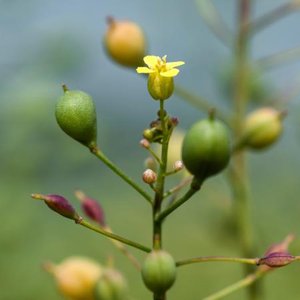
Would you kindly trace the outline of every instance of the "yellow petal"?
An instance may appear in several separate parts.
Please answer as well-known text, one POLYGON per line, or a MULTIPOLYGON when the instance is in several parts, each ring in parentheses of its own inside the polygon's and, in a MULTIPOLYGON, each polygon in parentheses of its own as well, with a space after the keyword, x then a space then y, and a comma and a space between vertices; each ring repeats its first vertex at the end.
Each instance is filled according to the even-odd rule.
POLYGON ((155 70, 150 69, 146 67, 139 67, 136 69, 137 73, 143 73, 147 74, 155 72, 155 70))
POLYGON ((144 60, 145 64, 150 68, 154 68, 157 63, 157 62, 160 58, 158 56, 148 55, 149 56, 145 56, 143 60, 144 60))
POLYGON ((161 76, 166 77, 175 77, 179 72, 179 70, 177 69, 170 69, 170 70, 163 72, 160 73, 161 76))
POLYGON ((167 69, 171 69, 185 64, 186 63, 182 61, 178 61, 176 62, 172 62, 166 63, 166 65, 167 69))

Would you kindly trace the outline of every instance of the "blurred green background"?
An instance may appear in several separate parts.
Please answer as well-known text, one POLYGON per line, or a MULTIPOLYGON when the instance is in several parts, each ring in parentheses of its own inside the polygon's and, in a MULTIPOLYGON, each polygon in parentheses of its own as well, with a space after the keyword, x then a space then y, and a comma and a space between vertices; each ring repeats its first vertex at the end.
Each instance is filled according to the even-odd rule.
MULTIPOLYGON (((183 60, 187 62, 176 81, 195 92, 205 96, 224 108, 230 108, 228 98, 223 89, 224 71, 232 59, 230 52, 211 33, 201 18, 195 1, 172 0, 90 1, 68 0, 64 1, 2 0, 0 4, 0 129, 1 136, 0 159, 0 300, 61 299, 49 275, 42 270, 41 264, 48 260, 58 263, 69 255, 90 256, 103 264, 112 253, 116 265, 127 277, 133 299, 151 299, 151 295, 145 289, 137 272, 106 239, 50 212, 42 203, 31 199, 30 194, 34 192, 62 194, 77 205, 73 192, 78 187, 102 203, 109 223, 116 233, 149 245, 151 241, 151 214, 147 203, 92 156, 86 149, 63 134, 55 123, 54 108, 56 100, 62 93, 61 84, 65 83, 72 89, 81 89, 91 94, 96 101, 100 144, 109 157, 130 175, 139 181, 146 153, 139 145, 142 131, 155 116, 158 104, 147 95, 145 80, 134 72, 116 65, 106 57, 102 43, 103 35, 106 29, 105 18, 110 15, 118 19, 131 19, 142 26, 148 38, 149 53, 161 56, 167 54, 170 61, 183 60)), ((299 96, 288 104, 289 114, 285 121, 285 133, 277 145, 266 152, 249 154, 249 165, 253 200, 252 212, 259 257, 270 244, 281 240, 292 231, 297 237, 291 248, 293 254, 300 254, 300 184, 300 119, 299 96)), ((230 229, 230 193, 223 176, 217 176, 207 182, 201 192, 170 217, 165 225, 165 247, 178 259, 203 255, 239 256, 238 242, 230 229)), ((199 299, 241 278, 242 266, 226 263, 215 263, 181 267, 175 287, 170 292, 170 300, 199 299)), ((300 13, 294 13, 259 33, 253 40, 252 55, 254 59, 299 45, 300 13)), ((286 268, 278 270, 264 280, 265 292, 264 299, 297 299, 300 292, 299 280, 300 268, 296 263, 286 268)), ((283 67, 267 70, 262 77, 272 95, 290 87, 299 75, 299 60, 283 67)), ((204 115, 175 96, 167 102, 168 112, 180 118, 180 126, 185 129, 204 115)), ((214 1, 231 28, 235 29, 236 1, 214 1)), ((258 16, 285 2, 276 0, 257 1, 253 14, 258 16)), ((246 294, 242 291, 232 295, 227 299, 244 299, 246 294)), ((132 250, 142 260, 144 255, 132 250)))

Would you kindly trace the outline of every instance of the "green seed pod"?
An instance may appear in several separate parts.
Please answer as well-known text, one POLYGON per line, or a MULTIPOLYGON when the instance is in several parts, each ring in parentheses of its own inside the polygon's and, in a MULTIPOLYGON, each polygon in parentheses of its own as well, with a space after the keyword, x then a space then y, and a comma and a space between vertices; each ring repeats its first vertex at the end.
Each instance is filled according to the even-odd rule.
POLYGON ((211 118, 199 121, 192 126, 187 132, 183 141, 182 150, 182 161, 190 173, 200 180, 203 180, 210 176, 216 175, 226 167, 230 158, 230 142, 227 130, 223 123, 219 122, 212 117, 211 118))
POLYGON ((93 99, 87 94, 81 91, 69 91, 64 86, 64 95, 59 98, 56 106, 55 113, 57 122, 63 131, 71 137, 77 141, 88 147, 92 147, 96 145, 97 133, 97 124, 95 107, 93 99))
POLYGON ((243 135, 241 139, 240 145, 248 147, 255 150, 263 149, 271 145, 278 140, 282 132, 282 121, 283 113, 274 109, 270 107, 266 107, 257 110, 248 115, 245 122, 243 135))
POLYGON ((161 250, 154 250, 147 256, 142 267, 142 278, 145 284, 149 290, 155 293, 163 293, 169 289, 174 283, 176 278, 176 267, 175 262, 173 258, 170 254, 165 251, 161 250))
POLYGON ((158 100, 165 100, 169 98, 173 93, 174 89, 174 82, 173 77, 164 77, 162 76, 158 73, 150 73, 148 79, 148 90, 153 99, 158 100))
POLYGON ((104 38, 104 42, 105 48, 108 54, 113 60, 121 65, 128 67, 136 67, 142 65, 143 61, 146 51, 146 42, 144 34, 142 30, 139 25, 133 22, 129 21, 119 21, 115 20, 111 17, 107 18, 108 22, 108 28, 104 38))
POLYGON ((128 291, 127 284, 123 276, 118 271, 114 269, 108 268, 109 269, 104 269, 103 272, 98 281, 95 288, 95 299, 98 300, 124 300, 128 299, 128 291))

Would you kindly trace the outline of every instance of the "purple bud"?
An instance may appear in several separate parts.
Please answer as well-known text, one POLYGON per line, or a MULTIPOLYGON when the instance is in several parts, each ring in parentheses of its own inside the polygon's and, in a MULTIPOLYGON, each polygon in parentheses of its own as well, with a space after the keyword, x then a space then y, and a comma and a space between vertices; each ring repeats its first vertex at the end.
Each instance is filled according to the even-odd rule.
POLYGON ((272 268, 282 267, 287 265, 294 261, 295 259, 295 257, 291 255, 287 252, 273 252, 264 257, 259 259, 257 265, 266 265, 272 268))
POLYGON ((86 216, 90 218, 92 220, 101 225, 99 226, 105 227, 106 225, 104 211, 100 204, 95 200, 91 198, 86 196, 83 192, 77 190, 75 194, 78 199, 79 199, 81 203, 81 207, 86 216))
POLYGON ((179 119, 176 117, 172 117, 170 121, 172 122, 170 123, 174 126, 177 126, 179 122, 179 119))
POLYGON ((81 219, 73 207, 66 198, 63 197, 59 195, 50 194, 50 195, 35 194, 31 194, 32 198, 36 199, 43 200, 50 209, 65 217, 73 220, 78 221, 81 219))

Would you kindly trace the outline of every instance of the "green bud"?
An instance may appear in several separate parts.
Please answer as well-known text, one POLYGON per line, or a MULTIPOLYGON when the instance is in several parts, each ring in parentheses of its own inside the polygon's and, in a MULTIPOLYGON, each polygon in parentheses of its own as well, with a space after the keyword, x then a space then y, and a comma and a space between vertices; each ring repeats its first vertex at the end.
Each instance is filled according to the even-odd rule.
POLYGON ((240 142, 239 147, 245 146, 249 148, 258 150, 263 149, 271 145, 278 140, 282 132, 282 121, 283 113, 274 109, 270 107, 266 107, 257 110, 248 115, 245 122, 244 127, 244 131, 240 142))
POLYGON ((169 98, 173 93, 174 89, 174 82, 173 77, 166 77, 162 76, 157 72, 153 72, 155 73, 150 73, 148 79, 148 90, 153 99, 158 100, 165 100, 169 98))
POLYGON ((87 94, 81 91, 71 91, 64 87, 64 95, 59 98, 56 106, 55 113, 57 122, 63 131, 71 137, 77 141, 88 147, 92 147, 96 145, 97 133, 97 127, 96 112, 94 102, 92 98, 87 94))
POLYGON ((104 270, 97 283, 95 289, 95 299, 98 300, 124 300, 128 299, 128 291, 127 284, 123 276, 118 271, 114 269, 108 268, 109 269, 104 269, 104 270))
POLYGON ((182 150, 182 160, 185 166, 191 174, 193 174, 197 179, 203 180, 210 176, 216 175, 226 167, 230 158, 230 144, 229 135, 224 124, 211 117, 211 118, 199 121, 192 126, 187 132, 183 141, 182 150))
POLYGON ((170 254, 165 251, 161 250, 154 250, 147 256, 142 267, 142 278, 145 284, 149 290, 155 293, 163 293, 169 289, 174 283, 176 278, 176 266, 175 262, 173 258, 170 254))

